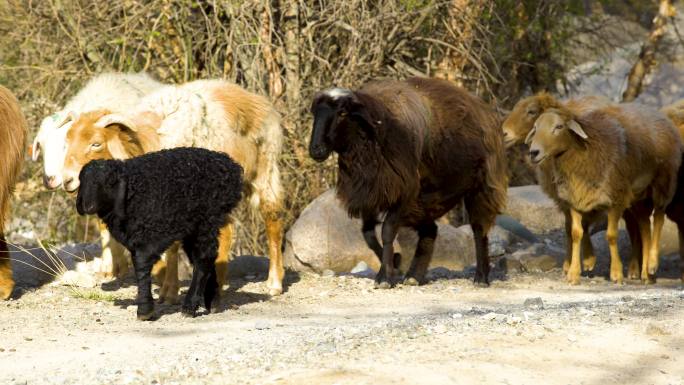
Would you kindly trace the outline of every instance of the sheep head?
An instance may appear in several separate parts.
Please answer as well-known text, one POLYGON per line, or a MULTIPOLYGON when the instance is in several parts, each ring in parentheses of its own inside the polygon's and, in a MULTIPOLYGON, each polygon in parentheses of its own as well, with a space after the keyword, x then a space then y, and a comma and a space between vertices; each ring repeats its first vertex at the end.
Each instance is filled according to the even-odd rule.
POLYGON ((62 170, 64 162, 65 152, 65 141, 66 133, 77 115, 73 112, 59 111, 43 119, 38 132, 33 142, 31 150, 31 156, 33 161, 38 161, 42 152, 43 158, 43 182, 45 187, 51 190, 59 187, 62 183, 62 170))
POLYGON ((532 129, 535 122, 546 109, 559 107, 561 105, 553 96, 546 92, 541 92, 536 95, 528 97, 519 101, 514 107, 507 117, 502 126, 504 134, 504 140, 506 147, 510 147, 514 145, 522 143, 524 139, 532 129))
POLYGON ((524 142, 530 146, 530 154, 531 160, 535 163, 539 163, 550 157, 558 156, 565 152, 578 140, 582 141, 588 139, 587 135, 575 118, 573 114, 566 110, 558 109, 551 109, 546 112, 542 113, 535 122, 532 129, 527 136, 524 142))
POLYGON ((130 117, 118 114, 114 114, 107 110, 98 110, 82 114, 75 120, 66 135, 66 143, 67 149, 64 163, 63 174, 64 187, 67 192, 75 192, 79 187, 79 180, 78 175, 85 164, 93 160, 104 159, 125 159, 136 156, 157 148, 147 148, 142 131, 146 133, 152 132, 156 133, 155 129, 150 130, 138 116, 130 117))
POLYGON ((373 136, 374 124, 366 107, 350 89, 334 88, 319 93, 315 96, 311 109, 314 116, 314 124, 309 149, 309 153, 312 158, 319 162, 325 161, 333 151, 343 153, 351 142, 357 139, 365 140, 373 136))
POLYGON ((112 212, 123 218, 125 211, 126 181, 122 169, 123 165, 120 161, 100 160, 94 160, 85 165, 79 173, 80 187, 77 194, 76 205, 78 215, 97 214, 101 216, 112 212))

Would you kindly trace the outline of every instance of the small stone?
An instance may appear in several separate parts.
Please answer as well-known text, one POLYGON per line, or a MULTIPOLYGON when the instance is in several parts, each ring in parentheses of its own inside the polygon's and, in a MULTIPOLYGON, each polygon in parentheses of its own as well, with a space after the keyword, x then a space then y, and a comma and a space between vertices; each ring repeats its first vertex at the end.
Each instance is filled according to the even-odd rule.
POLYGON ((537 310, 541 310, 544 308, 544 304, 542 298, 538 297, 534 297, 532 298, 527 298, 524 302, 524 307, 528 309, 537 310))
POLYGON ((506 323, 510 325, 515 325, 519 324, 522 320, 520 317, 514 316, 510 316, 506 318, 506 323))
POLYGON ((255 324, 255 329, 258 330, 265 330, 270 329, 270 325, 268 322, 264 321, 257 321, 255 324))
POLYGON ((553 269, 557 266, 557 262, 555 258, 546 254, 536 256, 538 255, 528 255, 521 257, 520 261, 526 271, 531 272, 545 272, 549 271, 553 269))
POLYGON ((441 324, 438 324, 434 329, 434 333, 438 334, 442 334, 446 332, 447 330, 446 326, 441 324))
POLYGON ((327 278, 331 278, 335 276, 335 272, 334 271, 329 269, 325 269, 321 274, 321 276, 327 278))
POLYGON ((488 321, 492 321, 497 319, 501 315, 497 313, 493 312, 490 312, 483 315, 482 318, 488 321))
POLYGON ((256 279, 256 275, 254 274, 248 274, 244 276, 245 279, 249 281, 255 280, 256 279))
POLYGON ((364 261, 360 261, 355 267, 351 269, 350 273, 355 274, 364 272, 369 269, 369 268, 368 264, 364 261))
POLYGON ((634 301, 635 298, 634 297, 629 295, 626 295, 621 297, 621 301, 625 302, 629 302, 634 301))
POLYGON ((458 319, 463 318, 463 314, 459 313, 453 313, 451 317, 454 319, 458 319))
POLYGON ((33 338, 29 337, 24 337, 24 340, 27 341, 33 341, 33 338))
POLYGON ((577 342, 577 338, 574 336, 571 335, 567 337, 568 341, 573 342, 577 342))

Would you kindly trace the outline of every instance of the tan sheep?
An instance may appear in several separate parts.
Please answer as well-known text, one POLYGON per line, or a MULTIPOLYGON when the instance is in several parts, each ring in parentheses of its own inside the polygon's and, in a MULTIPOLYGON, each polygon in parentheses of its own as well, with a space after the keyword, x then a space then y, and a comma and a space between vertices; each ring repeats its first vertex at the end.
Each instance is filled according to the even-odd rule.
MULTIPOLYGON (((578 114, 587 113, 594 109, 607 106, 612 104, 608 99, 596 96, 590 96, 561 102, 547 92, 542 92, 520 100, 509 114, 502 125, 506 147, 522 144, 531 130, 538 117, 548 109, 564 107, 578 114)), ((571 240, 571 227, 570 208, 565 202, 558 198, 555 185, 539 176, 551 165, 544 163, 537 168, 538 180, 543 191, 553 199, 565 217, 565 225, 566 239, 571 240)), ((596 261, 595 253, 589 237, 584 237, 582 242, 583 266, 584 270, 590 271, 594 269, 596 261)), ((583 217, 583 225, 584 231, 588 231, 589 225, 597 221, 601 216, 594 213, 585 213, 583 217)), ((563 268, 566 273, 570 265, 571 245, 569 240, 566 244, 566 256, 563 268)), ((630 264, 630 276, 640 277, 638 261, 630 264)), ((631 236, 632 231, 636 231, 636 226, 632 226, 634 221, 626 220, 631 236)))
POLYGON ((675 193, 677 174, 681 161, 682 146, 679 134, 672 123, 663 113, 635 104, 625 104, 598 108, 584 114, 578 114, 565 107, 553 108, 540 115, 526 139, 530 147, 530 155, 533 163, 546 164, 541 175, 546 183, 555 183, 558 198, 570 206, 572 250, 571 261, 567 278, 570 283, 578 285, 581 270, 579 246, 583 236, 582 215, 590 212, 607 211, 608 225, 606 234, 611 256, 610 279, 619 283, 623 280, 622 266, 617 247, 618 222, 624 211, 634 205, 639 228, 644 258, 641 273, 642 280, 651 280, 657 270, 659 249, 658 245, 666 208, 675 193), (650 209, 643 209, 652 203, 654 210, 652 235, 650 220, 643 212, 650 214, 650 209))

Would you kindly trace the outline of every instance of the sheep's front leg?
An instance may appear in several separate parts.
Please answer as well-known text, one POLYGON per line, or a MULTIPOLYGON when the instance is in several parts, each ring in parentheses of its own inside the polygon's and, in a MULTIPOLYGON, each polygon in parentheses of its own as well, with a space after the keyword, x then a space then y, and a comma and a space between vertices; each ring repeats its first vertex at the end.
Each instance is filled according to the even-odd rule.
POLYGON ((382 232, 383 250, 380 270, 376 276, 375 283, 375 287, 383 289, 391 288, 393 286, 394 268, 394 251, 393 244, 397 234, 399 226, 399 219, 400 215, 395 211, 389 211, 387 214, 382 226, 382 232))
POLYGON ((570 268, 572 253, 572 218, 570 214, 570 210, 563 209, 564 219, 564 226, 566 238, 566 253, 564 259, 563 267, 563 271, 566 275, 570 268))
POLYGON ((581 266, 580 261, 580 246, 583 235, 582 214, 574 209, 570 209, 571 227, 571 258, 570 265, 567 272, 567 281, 574 286, 580 283, 581 266))
MULTIPOLYGON (((378 223, 378 222, 374 217, 370 216, 364 216, 362 227, 362 233, 365 241, 367 245, 374 253, 377 257, 381 264, 382 260, 383 249, 379 242, 377 238, 375 229, 378 223)), ((393 264, 395 268, 399 268, 401 261, 401 255, 398 253, 394 253, 394 259, 393 264)))
POLYGON ((606 239, 608 243, 611 257, 610 276, 611 281, 619 284, 623 284, 623 267, 619 252, 617 243, 618 237, 618 226, 619 220, 622 216, 624 210, 620 208, 611 208, 608 212, 608 225, 606 233, 606 239))
POLYGON ((404 280, 404 284, 409 285, 417 285, 426 283, 425 276, 433 254, 434 248, 434 243, 438 232, 438 228, 435 222, 427 222, 416 227, 415 229, 418 233, 419 238, 413 260, 404 280))
POLYGON ((649 278, 648 271, 647 273, 648 265, 648 254, 650 250, 651 234, 651 229, 650 214, 646 215, 637 215, 637 221, 640 235, 641 239, 641 253, 642 257, 641 268, 641 276, 642 282, 647 283, 652 283, 649 278))
POLYGON ((138 288, 136 300, 137 307, 137 318, 140 320, 151 320, 155 319, 154 303, 151 290, 151 271, 153 264, 160 257, 145 255, 139 252, 133 252, 132 257, 138 288))
POLYGON ((591 240, 590 231, 589 233, 590 221, 589 215, 583 217, 582 225, 583 227, 583 233, 586 233, 588 236, 582 238, 582 265, 584 271, 593 271, 595 267, 596 261, 596 257, 591 240))
POLYGON ((653 229, 652 233, 648 265, 648 270, 649 278, 655 281, 657 272, 659 265, 659 251, 661 234, 664 223, 664 218, 665 214, 663 209, 658 208, 654 210, 653 219, 653 229))

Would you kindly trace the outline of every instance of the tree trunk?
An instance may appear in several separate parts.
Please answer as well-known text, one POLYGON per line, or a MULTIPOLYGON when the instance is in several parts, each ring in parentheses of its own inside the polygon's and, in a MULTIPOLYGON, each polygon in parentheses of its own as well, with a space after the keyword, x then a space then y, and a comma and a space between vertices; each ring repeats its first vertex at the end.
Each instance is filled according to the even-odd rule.
POLYGON ((280 75, 280 69, 273 52, 272 31, 273 31, 272 24, 272 12, 270 0, 265 0, 261 16, 261 39, 262 51, 268 76, 269 94, 274 104, 283 92, 283 84, 280 75))
POLYGON ((672 0, 661 0, 658 13, 654 19, 652 29, 646 42, 642 45, 639 57, 629 73, 627 87, 623 94, 622 102, 630 102, 636 99, 641 92, 644 78, 652 71, 655 65, 655 56, 660 42, 665 32, 665 28, 667 23, 667 19, 673 17, 676 11, 672 4, 672 0))
MULTIPOLYGON (((447 42, 453 46, 461 48, 465 52, 469 51, 475 32, 475 26, 485 3, 481 0, 452 0, 449 6, 447 24, 450 34, 453 40, 447 42)), ((446 79, 454 82, 460 86, 463 86, 463 82, 466 77, 465 72, 465 68, 468 63, 468 58, 457 50, 451 48, 447 48, 443 58, 437 65, 435 73, 435 77, 446 79)))

